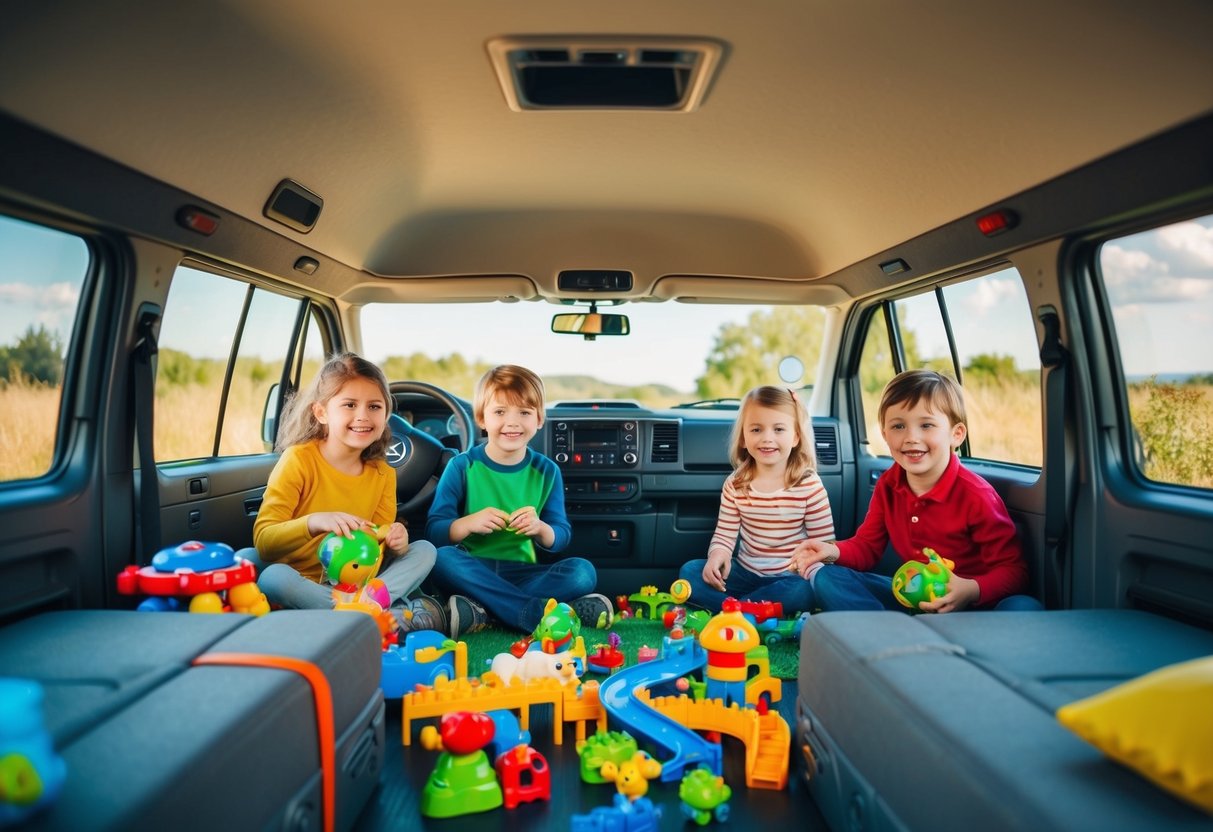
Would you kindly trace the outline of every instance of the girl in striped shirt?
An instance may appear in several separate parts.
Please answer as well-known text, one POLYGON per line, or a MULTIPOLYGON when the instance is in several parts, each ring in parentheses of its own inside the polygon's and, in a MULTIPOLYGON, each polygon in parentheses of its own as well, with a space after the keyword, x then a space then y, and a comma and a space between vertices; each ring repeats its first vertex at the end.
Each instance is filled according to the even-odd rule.
POLYGON ((814 607, 811 573, 803 576, 789 569, 790 556, 797 545, 808 539, 833 540, 834 528, 828 495, 816 471, 807 414, 794 392, 783 388, 763 386, 751 390, 743 399, 730 441, 730 457, 735 469, 724 483, 718 520, 706 559, 694 559, 681 566, 680 577, 691 583, 691 599, 696 605, 718 613, 726 596, 741 600, 782 602, 785 618, 814 607))

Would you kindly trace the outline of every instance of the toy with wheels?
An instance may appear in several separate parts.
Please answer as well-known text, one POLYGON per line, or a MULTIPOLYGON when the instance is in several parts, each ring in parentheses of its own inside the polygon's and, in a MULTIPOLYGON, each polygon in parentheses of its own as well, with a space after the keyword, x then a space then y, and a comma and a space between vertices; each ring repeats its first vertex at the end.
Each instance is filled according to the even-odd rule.
POLYGON ((919 603, 926 601, 934 601, 946 594, 954 563, 950 560, 942 557, 934 549, 924 548, 923 553, 929 560, 925 563, 918 561, 907 561, 897 570, 892 579, 892 591, 895 598, 904 606, 912 610, 919 611, 919 603))
POLYGON ((685 774, 680 782, 679 795, 683 815, 688 819, 702 826, 714 819, 720 822, 727 821, 729 814, 728 802, 732 794, 731 789, 724 781, 723 777, 713 774, 709 768, 701 766, 685 774))
POLYGON ((141 594, 150 596, 137 606, 140 611, 177 611, 187 607, 192 612, 218 612, 233 611, 261 616, 270 610, 268 602, 256 585, 256 570, 251 562, 238 556, 228 544, 192 540, 159 550, 146 567, 128 566, 117 577, 117 592, 128 595, 141 594))

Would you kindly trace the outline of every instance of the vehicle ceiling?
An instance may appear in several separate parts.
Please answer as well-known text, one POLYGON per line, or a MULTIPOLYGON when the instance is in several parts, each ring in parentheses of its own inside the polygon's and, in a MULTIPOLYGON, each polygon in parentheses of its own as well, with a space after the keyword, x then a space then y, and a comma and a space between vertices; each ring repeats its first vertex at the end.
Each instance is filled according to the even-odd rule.
MULTIPOLYGON (((537 296, 554 297, 556 272, 571 268, 626 268, 637 275, 633 297, 696 294, 697 280, 658 280, 675 275, 759 278, 766 294, 844 283, 846 267, 1213 108, 1213 5, 1203 0, 1152 3, 1031 0, 997 4, 811 0, 571 3, 564 0, 435 2, 252 0, 188 3, 63 1, 54 3, 6 3, 0 35, 0 109, 249 219, 366 274, 342 296, 357 303, 371 286, 432 287, 422 276, 514 275, 529 278, 537 296), (693 113, 593 110, 517 112, 508 107, 485 46, 492 38, 539 35, 687 36, 722 43, 722 62, 701 105, 693 113), (261 211, 275 185, 288 176, 320 195, 325 204, 316 227, 305 236, 265 218, 261 211)), ((495 295, 494 281, 468 281, 471 294, 495 295)))

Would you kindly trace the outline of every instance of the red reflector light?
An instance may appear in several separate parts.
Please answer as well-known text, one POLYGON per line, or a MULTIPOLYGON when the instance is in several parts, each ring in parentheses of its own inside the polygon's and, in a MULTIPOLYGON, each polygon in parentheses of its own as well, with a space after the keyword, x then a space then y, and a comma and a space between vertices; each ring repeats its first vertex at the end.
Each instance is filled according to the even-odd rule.
POLYGON ((988 237, 995 236, 1013 228, 1018 224, 1018 216, 1011 210, 1001 209, 979 217, 976 221, 977 227, 982 234, 988 237))
POLYGON ((217 230, 220 220, 218 216, 193 206, 184 206, 178 211, 177 220, 179 224, 188 229, 207 236, 211 235, 217 230))

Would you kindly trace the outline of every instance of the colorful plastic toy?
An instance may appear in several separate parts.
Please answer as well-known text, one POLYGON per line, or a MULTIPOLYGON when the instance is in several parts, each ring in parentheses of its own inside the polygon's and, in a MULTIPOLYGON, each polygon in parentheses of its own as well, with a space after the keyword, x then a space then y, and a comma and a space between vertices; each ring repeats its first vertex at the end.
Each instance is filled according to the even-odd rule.
POLYGON ((740 611, 753 623, 757 626, 769 620, 777 620, 783 617, 783 607, 782 602, 762 601, 738 601, 740 611))
POLYGON ((614 797, 614 805, 596 807, 587 814, 574 815, 571 819, 570 832, 654 832, 658 830, 662 812, 660 806, 656 806, 647 798, 640 798, 635 801, 630 801, 618 792, 614 797))
POLYGON ((443 716, 438 731, 422 731, 422 742, 430 749, 444 748, 422 791, 420 812, 426 817, 445 818, 487 811, 503 805, 504 796, 494 768, 483 749, 493 737, 494 721, 484 713, 457 711, 443 716))
POLYGON ((579 768, 582 781, 587 783, 598 784, 609 782, 601 773, 602 766, 609 761, 617 766, 632 758, 639 751, 636 739, 625 731, 599 731, 585 741, 579 748, 579 768))
POLYGON ((644 796, 648 792, 649 780, 662 776, 662 764, 645 752, 637 751, 630 759, 618 764, 609 760, 604 762, 598 772, 606 781, 615 783, 618 792, 632 801, 644 796))
POLYGON ((0 827, 5 828, 20 822, 56 801, 66 777, 66 766, 62 758, 55 753, 50 735, 45 729, 42 708, 44 693, 40 684, 31 680, 12 678, 0 678, 0 827))
POLYGON ((572 653, 566 650, 558 653, 550 653, 537 650, 529 650, 520 658, 509 652, 498 653, 493 659, 490 670, 505 684, 510 684, 515 680, 527 680, 547 678, 555 679, 564 684, 577 681, 578 675, 578 663, 572 653))
POLYGON ((534 642, 539 644, 544 653, 556 653, 569 650, 577 637, 581 635, 581 622, 571 605, 553 599, 549 599, 545 607, 544 614, 533 633, 534 642))
POLYGON ((892 591, 895 598, 904 606, 912 610, 921 611, 918 604, 936 600, 947 593, 947 589, 954 567, 954 562, 941 556, 932 548, 924 548, 923 553, 927 558, 927 562, 907 561, 895 572, 892 581, 892 591))
POLYGON ((237 556, 228 544, 188 541, 161 550, 153 556, 152 563, 145 567, 127 566, 117 577, 117 592, 126 595, 149 595, 136 607, 141 611, 177 611, 186 607, 193 612, 219 612, 232 611, 261 615, 269 611, 269 604, 256 585, 256 570, 251 562, 237 556))
POLYGON ((653 620, 660 620, 663 612, 678 603, 670 592, 659 592, 656 586, 649 585, 641 587, 640 591, 628 596, 629 607, 635 617, 653 620))
POLYGON ((615 597, 616 617, 625 619, 635 616, 630 604, 629 596, 620 594, 615 597))
POLYGON ((504 794, 504 804, 506 809, 514 809, 519 803, 540 800, 551 800, 551 772, 548 763, 541 753, 525 744, 520 744, 497 757, 495 768, 504 794))
POLYGON ((520 745, 529 747, 531 740, 531 735, 529 731, 521 728, 518 718, 512 711, 505 709, 495 709, 484 713, 494 722, 494 734, 486 748, 490 758, 495 761, 502 755, 520 745))
POLYGON ((399 698, 419 685, 432 685, 439 679, 448 680, 467 676, 467 650, 465 642, 456 642, 435 631, 414 631, 407 634, 404 645, 392 644, 382 654, 381 688, 385 698, 392 699, 399 698))
POLYGON ((399 622, 390 611, 391 599, 384 583, 376 577, 383 555, 381 542, 368 532, 360 529, 352 531, 350 537, 334 533, 327 534, 319 546, 318 556, 328 579, 333 585, 334 609, 361 611, 374 617, 384 639, 385 650, 391 641, 399 622))
POLYGON ((746 700, 745 685, 747 678, 746 653, 761 645, 757 630, 742 612, 742 603, 732 598, 727 598, 722 605, 722 612, 712 617, 699 634, 699 642, 707 651, 707 665, 705 671, 708 698, 720 699, 726 703, 733 702, 744 704, 746 700))
POLYGON ((796 619, 769 619, 756 626, 765 645, 771 646, 787 639, 798 640, 805 624, 809 617, 809 613, 801 613, 796 619))
POLYGON ((714 819, 720 822, 727 822, 729 811, 728 801, 731 797, 732 791, 721 776, 715 775, 707 768, 701 767, 685 773, 680 783, 679 791, 682 813, 689 819, 702 826, 714 819))
POLYGON ((596 645, 594 652, 587 657, 587 668, 589 672, 606 675, 623 666, 626 660, 624 655, 619 648, 622 642, 618 634, 611 632, 608 636, 608 643, 596 645))

